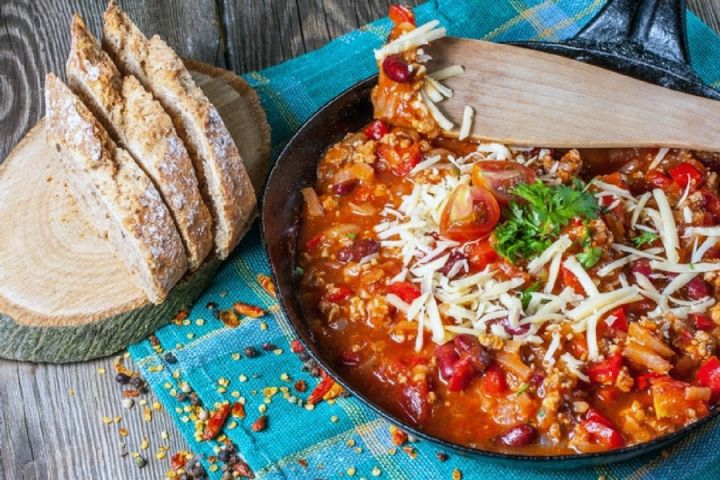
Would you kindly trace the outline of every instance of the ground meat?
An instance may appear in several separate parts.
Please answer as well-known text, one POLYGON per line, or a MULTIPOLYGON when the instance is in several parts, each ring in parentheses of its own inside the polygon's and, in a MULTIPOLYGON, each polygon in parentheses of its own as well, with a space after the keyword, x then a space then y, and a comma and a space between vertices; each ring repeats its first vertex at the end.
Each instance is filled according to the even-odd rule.
POLYGON ((629 392, 632 388, 634 384, 634 380, 626 366, 623 366, 619 373, 615 383, 616 387, 621 391, 625 392, 629 392))
POLYGON ((614 236, 603 220, 598 219, 590 222, 589 225, 592 242, 592 246, 601 248, 604 252, 609 251, 610 247, 614 241, 614 236))
POLYGON ((575 149, 570 150, 558 160, 555 160, 552 156, 547 155, 542 159, 543 167, 547 173, 555 172, 555 173, 562 183, 570 183, 572 179, 578 176, 582 168, 582 160, 579 151, 575 149))

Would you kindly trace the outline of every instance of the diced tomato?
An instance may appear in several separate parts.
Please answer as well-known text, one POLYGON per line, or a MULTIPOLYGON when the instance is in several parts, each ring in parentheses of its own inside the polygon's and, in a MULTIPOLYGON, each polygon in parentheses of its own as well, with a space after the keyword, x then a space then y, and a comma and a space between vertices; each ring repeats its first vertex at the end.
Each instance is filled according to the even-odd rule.
POLYGON ((390 166, 392 172, 397 176, 406 176, 422 159, 422 154, 418 143, 413 143, 408 146, 402 146, 399 144, 393 145, 382 143, 377 146, 377 154, 386 161, 390 166))
POLYGON ((714 399, 720 398, 720 361, 716 356, 712 356, 704 362, 696 372, 696 379, 701 385, 709 388, 712 390, 714 399))
POLYGON ((507 381, 505 372, 497 365, 491 365, 486 370, 483 377, 483 387, 486 392, 495 395, 503 395, 508 389, 507 381))
POLYGON ((620 172, 615 172, 611 174, 605 175, 600 178, 602 182, 612 185, 616 186, 623 189, 629 189, 625 181, 624 181, 620 172))
POLYGON ((715 328, 715 324, 713 320, 706 314, 694 313, 690 313, 688 316, 693 323, 696 329, 705 331, 709 331, 715 328))
POLYGON ((611 449, 622 448, 625 444, 625 440, 620 432, 613 422, 596 409, 591 407, 587 412, 584 420, 581 425, 591 436, 594 440, 602 445, 606 448, 611 449))
POLYGON ((569 287, 573 290, 578 294, 584 294, 585 292, 581 284, 575 275, 563 265, 561 268, 561 272, 562 282, 565 287, 569 287))
POLYGON ((689 163, 685 162, 677 165, 669 169, 668 172, 673 181, 678 184, 682 189, 686 188, 688 184, 691 184, 691 188, 697 188, 702 185, 704 174, 697 167, 689 163))
POLYGON ((335 303, 339 303, 343 301, 348 299, 354 292, 349 288, 341 285, 332 289, 326 294, 325 298, 328 302, 335 303))
POLYGON ((415 17, 413 12, 411 8, 403 5, 396 4, 392 4, 389 9, 389 16, 395 25, 398 25, 405 22, 415 25, 416 23, 415 17))
POLYGON ((315 248, 321 244, 324 238, 323 234, 319 234, 307 241, 306 246, 306 250, 311 250, 315 248))
POLYGON ((470 358, 465 358, 455 364, 452 374, 448 381, 448 390, 452 392, 457 392, 465 390, 470 384, 477 372, 470 358))
POLYGON ((624 307, 621 307, 610 313, 606 319, 610 317, 614 317, 615 319, 610 327, 611 329, 619 331, 627 332, 628 328, 627 318, 626 316, 624 307))
POLYGON ((592 381, 598 383, 606 385, 614 384, 618 376, 623 365, 623 356, 619 353, 608 357, 603 361, 591 363, 587 369, 587 374, 592 381))
POLYGON ((483 271, 488 265, 496 260, 498 256, 496 251, 494 250, 490 241, 486 239, 482 241, 470 243, 465 246, 465 250, 469 266, 472 271, 483 271))
POLYGON ((387 123, 379 119, 377 119, 370 123, 364 130, 365 135, 369 138, 373 140, 379 140, 383 137, 390 132, 390 128, 387 123))
POLYGON ((421 291, 415 284, 408 282, 396 282, 388 286, 387 292, 395 295, 406 303, 410 304, 417 298, 421 295, 421 291))
POLYGON ((658 170, 650 170, 646 175, 647 180, 653 187, 658 188, 665 190, 673 184, 673 180, 662 172, 658 170))
POLYGON ((639 391, 648 389, 651 385, 653 380, 659 378, 666 376, 656 372, 649 372, 642 374, 638 375, 635 379, 635 388, 639 391))
POLYGON ((676 380, 666 376, 667 377, 655 379, 651 382, 650 392, 651 391, 656 418, 661 419, 669 419, 679 424, 684 424, 691 416, 691 410, 699 416, 703 416, 707 406, 706 402, 698 399, 690 399, 686 398, 686 389, 692 385, 688 383, 676 380))

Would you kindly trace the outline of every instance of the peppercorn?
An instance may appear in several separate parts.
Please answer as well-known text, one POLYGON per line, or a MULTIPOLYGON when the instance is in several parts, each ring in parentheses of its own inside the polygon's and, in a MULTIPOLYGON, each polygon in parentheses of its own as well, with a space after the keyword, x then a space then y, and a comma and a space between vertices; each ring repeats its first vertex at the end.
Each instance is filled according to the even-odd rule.
POLYGON ((206 306, 207 309, 212 310, 216 309, 218 306, 216 303, 211 301, 212 302, 208 302, 206 306))
POLYGON ((202 404, 202 402, 199 397, 198 397, 196 392, 191 392, 190 395, 190 401, 193 406, 201 406, 202 404))
POLYGON ((312 366, 309 371, 310 375, 314 377, 320 377, 322 373, 321 369, 317 366, 312 366))
POLYGON ((167 352, 164 356, 164 360, 168 363, 173 364, 177 363, 177 359, 173 353, 171 352, 167 352))
POLYGON ((181 402, 183 402, 187 400, 187 394, 183 392, 181 392, 176 395, 176 399, 181 402))
POLYGON ((198 461, 192 468, 190 473, 192 474, 194 478, 199 479, 204 478, 205 476, 205 471, 201 464, 198 461))
POLYGON ((140 389, 144 382, 143 381, 139 376, 134 376, 128 380, 131 386, 137 389, 140 389))
POLYGON ((253 358, 258 356, 258 352, 257 349, 251 346, 249 346, 244 349, 244 355, 249 358, 253 358))
POLYGON ((138 456, 134 458, 134 462, 137 467, 141 469, 142 468, 144 468, 147 464, 147 460, 143 457, 139 455, 138 456))
POLYGON ((228 461, 231 455, 226 449, 221 449, 219 453, 218 454, 218 458, 221 462, 226 463, 228 463, 228 461))
POLYGON ((222 312, 218 309, 216 309, 212 311, 213 316, 217 319, 220 319, 221 313, 222 312))
POLYGON ((126 384, 130 381, 130 377, 127 375, 123 373, 118 373, 115 378, 116 381, 121 384, 126 384))
POLYGON ((438 459, 440 462, 444 462, 448 459, 448 455, 445 453, 441 452, 437 452, 436 455, 438 459))
POLYGON ((273 344, 267 342, 262 344, 262 349, 265 351, 272 351, 276 349, 277 347, 273 344))

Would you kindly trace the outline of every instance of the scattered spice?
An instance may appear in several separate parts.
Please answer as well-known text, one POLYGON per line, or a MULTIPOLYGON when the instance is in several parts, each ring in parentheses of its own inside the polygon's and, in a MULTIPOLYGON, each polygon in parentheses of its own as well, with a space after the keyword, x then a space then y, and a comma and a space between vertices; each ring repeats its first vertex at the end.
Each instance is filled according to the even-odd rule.
POLYGON ((234 328, 238 326, 240 322, 239 318, 235 312, 231 310, 224 310, 219 313, 219 318, 227 327, 234 328))
POLYGON ((295 382, 294 387, 296 391, 303 393, 307 391, 307 383, 303 380, 299 380, 295 382))
POLYGON ((391 438, 392 443, 397 446, 401 446, 406 443, 408 439, 408 435, 397 427, 392 424, 389 429, 390 430, 391 438))
POLYGON ((259 353, 255 347, 249 346, 244 348, 244 355, 249 358, 253 358, 257 357, 259 353))
POLYGON ((323 377, 319 384, 313 390, 307 400, 307 403, 313 405, 320 402, 324 397, 331 389, 335 383, 333 379, 324 372, 322 371, 323 377))
POLYGON ((266 415, 262 415, 251 425, 251 429, 255 432, 259 432, 265 430, 267 427, 267 422, 268 418, 266 415))
POLYGON ((273 351, 277 349, 277 348, 274 344, 267 342, 265 343, 263 343, 261 347, 264 351, 273 351))
POLYGON ((202 436, 203 440, 209 440, 214 438, 218 435, 230 412, 231 406, 227 403, 222 403, 218 409, 212 412, 209 419, 202 436))
POLYGON ((141 469, 145 467, 147 465, 147 461, 143 456, 139 455, 134 457, 134 462, 137 467, 137 468, 141 469))
POLYGON ((184 320, 188 318, 188 310, 183 309, 178 312, 172 321, 175 324, 181 325, 183 321, 184 320))
POLYGON ((276 287, 269 276, 261 273, 257 275, 257 280, 261 287, 270 295, 274 298, 278 297, 277 296, 276 287))
POLYGON ((245 417, 246 416, 245 409, 243 404, 239 402, 235 402, 232 407, 231 413, 233 417, 239 418, 241 419, 245 417))
POLYGON ((441 462, 443 462, 447 461, 449 457, 448 454, 447 454, 443 452, 437 452, 436 455, 437 459, 441 462))
POLYGON ((233 307, 234 311, 240 315, 254 318, 258 318, 264 316, 265 312, 262 308, 252 305, 240 302, 234 302, 233 307))
POLYGON ((165 361, 170 364, 175 364, 177 363, 177 359, 173 353, 171 352, 167 352, 166 354, 165 352, 164 359, 165 361))
POLYGON ((462 480, 463 476, 461 471, 457 468, 455 468, 452 473, 452 479, 455 480, 462 480))
POLYGON ((291 343, 291 351, 296 354, 304 351, 305 349, 299 339, 293 339, 291 343))

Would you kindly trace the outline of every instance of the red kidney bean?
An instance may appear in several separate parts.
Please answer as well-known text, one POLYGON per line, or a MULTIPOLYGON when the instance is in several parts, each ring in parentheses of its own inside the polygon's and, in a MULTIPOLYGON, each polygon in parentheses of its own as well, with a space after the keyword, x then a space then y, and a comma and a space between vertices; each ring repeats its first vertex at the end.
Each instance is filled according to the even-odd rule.
POLYGON ((711 295, 711 287, 706 281, 699 277, 695 277, 687 284, 686 288, 686 292, 689 299, 695 300, 699 300, 703 298, 707 297, 711 295))
POLYGON ((413 81, 414 77, 414 73, 411 65, 407 62, 399 55, 390 55, 383 62, 383 70, 390 79, 399 83, 409 83, 413 81))
POLYGON ((443 267, 438 271, 444 275, 448 275, 450 271, 455 265, 455 264, 464 260, 467 258, 463 251, 457 250, 453 250, 450 254, 449 258, 443 267))
POLYGON ((447 343, 437 346, 435 350, 435 354, 440 375, 445 381, 451 378, 453 374, 455 365, 456 365, 460 358, 458 354, 455 350, 455 346, 453 342, 447 342, 447 343))
POLYGON ((631 271, 634 273, 639 273, 649 278, 653 271, 650 265, 650 261, 647 259, 640 259, 631 263, 631 271))
POLYGON ((504 318, 495 319, 488 322, 489 325, 498 324, 510 335, 523 335, 528 332, 530 328, 530 324, 519 325, 515 327, 511 325, 507 317, 502 317, 504 318))
POLYGON ((332 191, 338 195, 344 196, 350 193, 355 189, 359 182, 358 179, 351 179, 339 183, 332 186, 332 191))
POLYGON ((345 351, 340 354, 339 360, 342 365, 349 366, 356 366, 361 362, 360 355, 356 352, 349 351, 345 351))
POLYGON ((448 381, 448 390, 452 392, 459 392, 465 390, 470 384, 473 379, 477 375, 477 371, 474 366, 471 358, 464 358, 455 364, 452 375, 448 381))
POLYGON ((340 262, 357 261, 367 256, 377 252, 379 249, 379 243, 372 239, 358 239, 351 245, 344 247, 339 250, 337 255, 340 262))
POLYGON ((536 434, 535 428, 529 425, 520 425, 513 428, 497 439, 500 443, 507 446, 522 446, 530 444, 534 441, 536 434))
POLYGON ((489 353, 481 346, 478 340, 475 336, 467 334, 462 334, 455 337, 454 342, 455 352, 464 360, 466 359, 470 361, 477 374, 482 373, 490 362, 491 360, 489 353))
POLYGON ((379 140, 385 135, 390 132, 390 128, 388 124, 381 120, 377 119, 372 122, 365 128, 364 132, 367 137, 373 140, 379 140))
POLYGON ((422 382, 407 384, 403 389, 400 396, 400 405, 408 417, 416 423, 421 425, 427 421, 430 415, 431 407, 429 400, 429 395, 430 389, 427 380, 422 382))

